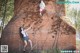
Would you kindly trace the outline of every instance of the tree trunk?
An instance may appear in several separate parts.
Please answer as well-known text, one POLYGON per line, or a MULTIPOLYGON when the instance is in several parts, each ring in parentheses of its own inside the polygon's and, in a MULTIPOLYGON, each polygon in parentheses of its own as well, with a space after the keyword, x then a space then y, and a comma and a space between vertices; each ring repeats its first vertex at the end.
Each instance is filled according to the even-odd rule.
MULTIPOLYGON (((14 7, 14 15, 10 22, 8 24, 3 31, 1 40, 1 44, 4 45, 8 45, 9 49, 9 53, 22 53, 24 43, 23 42, 20 36, 19 30, 19 26, 20 28, 24 23, 25 28, 27 28, 32 24, 30 23, 36 22, 30 30, 26 32, 30 35, 29 36, 33 43, 33 49, 49 49, 54 48, 55 45, 57 45, 59 49, 76 49, 76 45, 75 34, 75 29, 74 29, 66 23, 61 20, 60 17, 61 16, 65 15, 65 9, 63 4, 56 4, 56 1, 54 0, 45 0, 43 1, 47 4, 46 5, 45 11, 42 17, 39 14, 39 6, 40 0, 15 0, 14 7)), ((29 47, 30 47, 28 43, 29 48, 28 46, 27 48, 30 49, 29 47)))

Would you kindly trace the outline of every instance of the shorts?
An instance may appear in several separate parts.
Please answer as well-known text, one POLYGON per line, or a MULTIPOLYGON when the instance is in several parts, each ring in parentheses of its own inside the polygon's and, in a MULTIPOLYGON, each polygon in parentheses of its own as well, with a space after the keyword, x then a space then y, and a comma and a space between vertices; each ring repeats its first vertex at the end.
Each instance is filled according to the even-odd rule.
POLYGON ((28 41, 29 39, 29 37, 27 36, 22 38, 24 39, 22 40, 24 40, 28 41))

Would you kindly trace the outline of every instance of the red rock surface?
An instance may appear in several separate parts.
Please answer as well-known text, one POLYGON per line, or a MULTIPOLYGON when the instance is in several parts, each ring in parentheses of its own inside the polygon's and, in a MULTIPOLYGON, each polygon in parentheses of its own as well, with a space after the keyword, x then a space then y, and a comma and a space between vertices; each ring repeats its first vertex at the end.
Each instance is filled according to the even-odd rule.
POLYGON ((37 22, 33 25, 32 29, 31 29, 28 31, 26 32, 30 35, 29 36, 33 43, 34 49, 47 49, 52 48, 57 45, 59 49, 76 49, 76 45, 75 34, 76 33, 75 30, 76 29, 74 29, 66 23, 60 19, 60 16, 66 15, 65 14, 64 10, 65 11, 64 5, 58 4, 55 3, 54 0, 45 0, 46 5, 46 9, 44 10, 46 10, 43 15, 42 18, 39 14, 39 7, 38 9, 39 0, 17 0, 15 3, 15 9, 14 16, 8 24, 4 30, 2 36, 1 43, 4 44, 8 44, 9 46, 9 51, 15 51, 13 50, 17 51, 15 50, 19 51, 17 50, 21 51, 23 49, 21 48, 23 45, 23 41, 21 39, 19 32, 19 27, 23 25, 24 24, 25 24, 25 28, 27 28, 32 24, 30 23, 37 22))

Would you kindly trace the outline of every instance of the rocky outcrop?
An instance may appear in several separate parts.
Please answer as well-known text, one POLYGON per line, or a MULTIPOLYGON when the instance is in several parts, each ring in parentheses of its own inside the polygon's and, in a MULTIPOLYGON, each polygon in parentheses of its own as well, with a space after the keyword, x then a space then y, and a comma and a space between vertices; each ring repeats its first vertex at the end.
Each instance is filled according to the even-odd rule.
POLYGON ((39 7, 38 9, 39 0, 15 0, 15 4, 14 8, 15 6, 14 16, 5 28, 2 34, 1 44, 7 44, 9 47, 9 52, 14 52, 14 51, 18 53, 20 52, 20 53, 22 52, 23 42, 20 36, 19 31, 19 27, 23 25, 24 24, 26 29, 27 28, 31 25, 31 23, 35 22, 35 23, 32 28, 28 31, 26 32, 30 35, 29 36, 33 43, 33 49, 49 49, 53 48, 57 45, 59 49, 76 49, 76 45, 75 34, 76 33, 74 28, 73 28, 66 23, 60 19, 60 15, 61 16, 65 15, 65 9, 63 4, 56 4, 55 0, 47 0, 43 1, 46 3, 45 13, 44 11, 43 16, 40 16, 39 13, 39 7))

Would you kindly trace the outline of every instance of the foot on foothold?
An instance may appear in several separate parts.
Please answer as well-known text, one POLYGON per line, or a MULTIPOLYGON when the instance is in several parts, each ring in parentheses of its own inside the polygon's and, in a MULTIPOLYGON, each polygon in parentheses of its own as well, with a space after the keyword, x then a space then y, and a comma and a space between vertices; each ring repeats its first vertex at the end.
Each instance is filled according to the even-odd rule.
POLYGON ((42 16, 41 12, 40 15, 41 16, 42 16))
POLYGON ((25 52, 26 51, 24 47, 23 51, 25 52))
POLYGON ((27 52, 23 50, 23 53, 25 53, 27 52))

